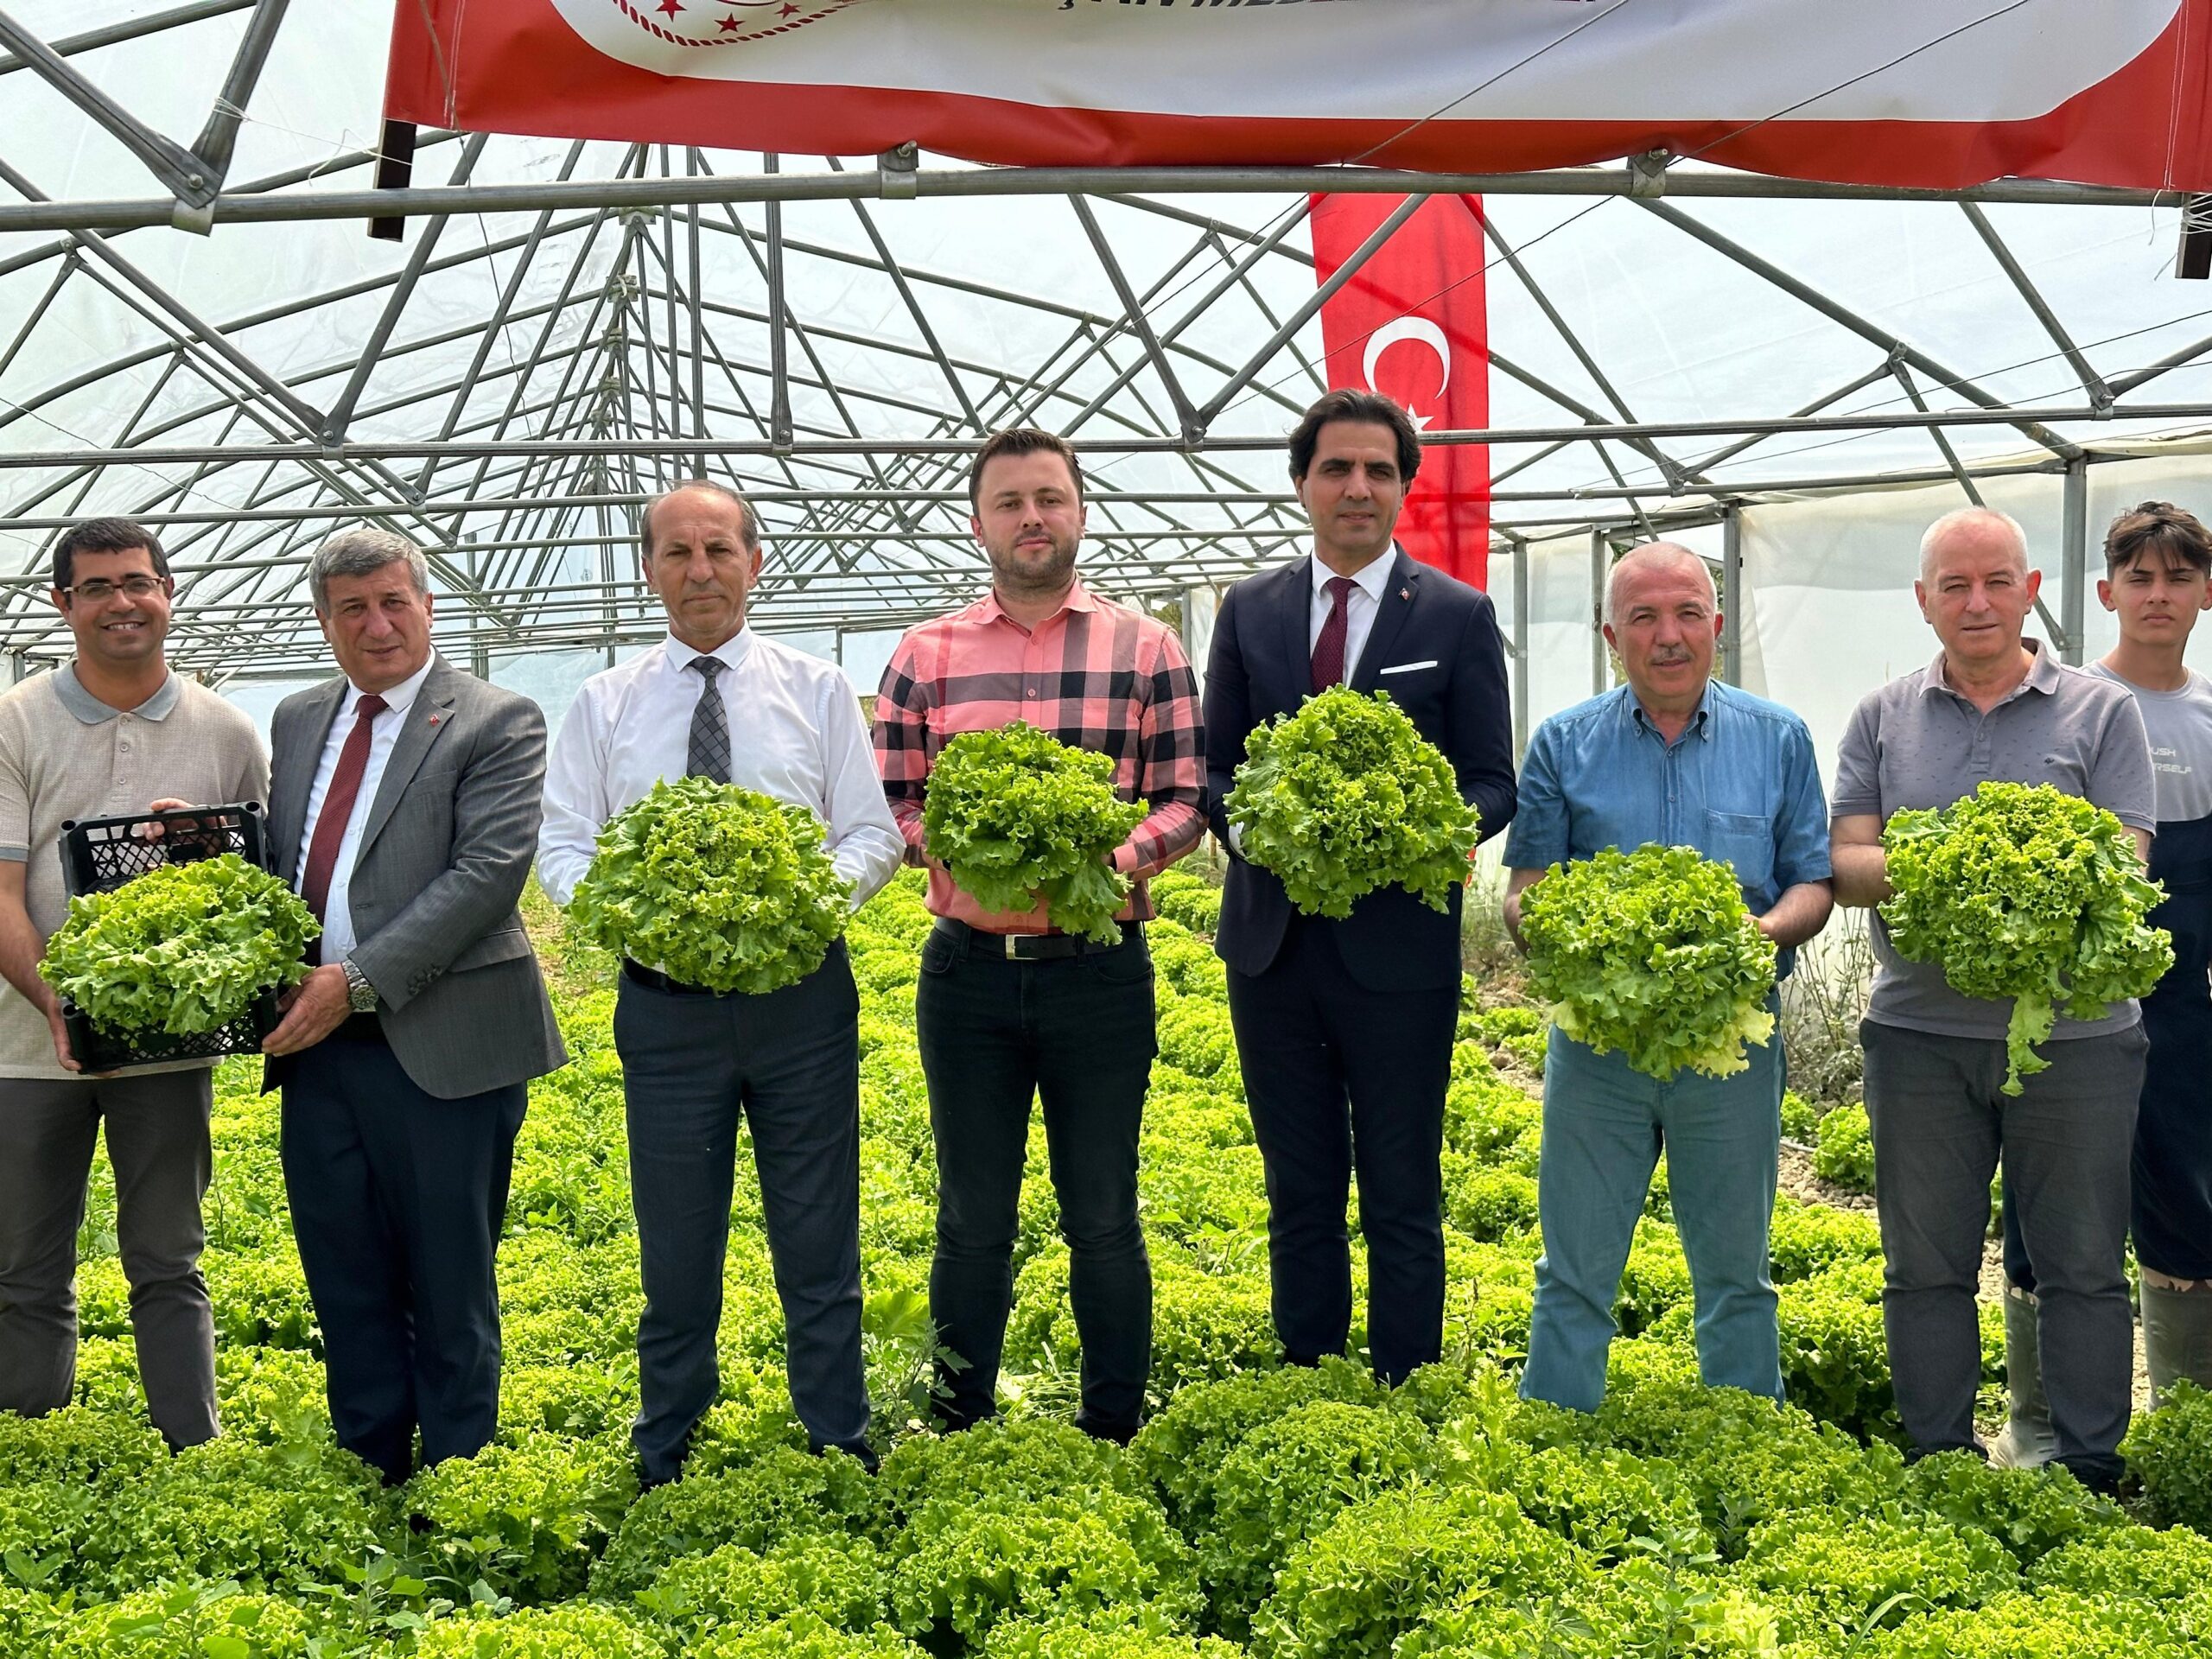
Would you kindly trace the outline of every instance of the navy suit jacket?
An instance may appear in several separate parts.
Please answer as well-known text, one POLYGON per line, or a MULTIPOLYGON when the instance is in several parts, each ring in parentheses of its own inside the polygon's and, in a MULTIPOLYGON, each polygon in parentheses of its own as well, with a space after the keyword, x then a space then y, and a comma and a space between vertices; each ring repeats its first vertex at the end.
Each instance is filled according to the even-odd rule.
MULTIPOLYGON (((1491 602, 1484 594, 1394 549, 1392 575, 1349 683, 1359 692, 1386 691, 1452 764, 1462 797, 1477 808, 1484 840, 1505 829, 1516 809, 1510 698, 1502 641, 1491 602)), ((1296 708, 1310 694, 1313 586, 1308 556, 1236 583, 1224 595, 1216 621, 1205 693, 1210 813, 1216 836, 1229 844, 1224 803, 1254 727, 1296 708)), ((1344 965, 1357 982, 1377 992, 1433 989, 1459 982, 1461 890, 1454 889, 1448 914, 1440 914, 1403 889, 1391 887, 1366 896, 1342 922, 1308 918, 1309 923, 1332 928, 1344 965)), ((1293 910, 1279 877, 1232 854, 1216 947, 1231 968, 1248 976, 1266 972, 1280 951, 1293 910)))

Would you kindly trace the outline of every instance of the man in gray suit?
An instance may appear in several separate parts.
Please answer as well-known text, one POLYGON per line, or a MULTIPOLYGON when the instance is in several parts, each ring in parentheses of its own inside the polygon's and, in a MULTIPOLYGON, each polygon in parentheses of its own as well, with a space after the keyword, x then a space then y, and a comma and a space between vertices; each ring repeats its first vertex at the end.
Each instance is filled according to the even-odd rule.
POLYGON ((494 1262, 528 1082, 567 1059, 532 949, 516 908, 537 845, 546 749, 545 722, 534 703, 449 667, 431 651, 427 562, 399 535, 363 527, 335 534, 315 552, 308 575, 314 607, 342 676, 286 700, 275 713, 270 828, 279 870, 323 920, 319 964, 289 998, 283 1019, 265 1041, 265 1088, 283 1088, 282 1158, 301 1256, 324 1338, 331 1410, 338 1440, 396 1484, 411 1472, 417 1429, 425 1465, 479 1451, 496 1429, 499 1352, 494 1262))

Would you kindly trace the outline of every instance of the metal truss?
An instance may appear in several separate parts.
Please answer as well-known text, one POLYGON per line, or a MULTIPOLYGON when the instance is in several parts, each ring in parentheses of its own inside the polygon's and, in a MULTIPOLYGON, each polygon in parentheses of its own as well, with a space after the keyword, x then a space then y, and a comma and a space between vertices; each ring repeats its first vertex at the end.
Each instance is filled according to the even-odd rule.
MULTIPOLYGON (((420 135, 417 156, 444 181, 394 193, 366 188, 375 155, 357 150, 241 183, 226 179, 253 88, 286 13, 283 0, 200 0, 48 42, 0 11, 0 86, 43 85, 143 166, 161 197, 60 200, 0 155, 0 653, 54 661, 68 645, 45 595, 44 550, 55 530, 91 512, 129 512, 161 529, 180 582, 175 659, 213 679, 296 677, 326 660, 300 579, 307 552, 336 526, 368 519, 431 550, 445 649, 481 671, 511 654, 614 649, 661 632, 633 551, 639 505, 688 475, 734 482, 760 506, 772 556, 755 608, 763 627, 843 635, 900 626, 969 600, 984 572, 968 527, 966 473, 985 433, 1015 422, 1048 425, 1077 442, 1090 477, 1087 571, 1104 591, 1150 604, 1250 572, 1301 546, 1304 523, 1284 474, 1281 435, 1320 387, 1317 289, 1300 232, 1309 190, 1481 194, 1490 201, 1495 396, 1512 417, 1427 440, 1492 446, 1497 555, 1524 569, 1532 538, 1586 532, 1592 548, 1700 524, 1733 529, 1741 504, 1783 493, 1951 480, 1971 499, 1990 476, 2045 470, 2067 479, 2069 573, 2053 629, 2079 645, 2085 474, 2102 441, 2212 417, 2212 383, 2172 381, 2212 358, 2212 337, 2173 346, 2171 315, 2095 340, 2037 285, 1990 209, 2139 214, 2149 195, 2018 181, 1948 194, 1815 185, 1658 164, 1467 178, 1340 169, 982 169, 914 165, 915 158, 739 157, 679 148, 420 135), (1780 385, 1716 416, 1662 419, 1602 341, 1601 299, 1547 282, 1541 245, 1561 228, 1560 197, 1605 206, 1726 283, 1777 296, 1842 368, 1827 385, 1780 385), (1903 198, 1955 203, 2039 343, 2040 395, 2017 395, 2024 366, 1952 363, 1751 245, 1746 210, 1686 203, 1903 198), (249 225, 317 226, 378 215, 407 219, 408 242, 362 275, 248 310, 210 309, 130 251, 249 225), (238 35, 206 128, 189 145, 164 136, 99 81, 98 54, 124 41, 213 26, 238 35), (997 262, 918 259, 902 251, 931 201, 1023 197, 1025 235, 997 262), (1852 446, 1902 433, 1923 453, 1862 464, 1852 446), (111 356, 85 360, 87 327, 117 342, 111 356)), ((1410 203, 1337 274, 1349 281, 1410 203)))

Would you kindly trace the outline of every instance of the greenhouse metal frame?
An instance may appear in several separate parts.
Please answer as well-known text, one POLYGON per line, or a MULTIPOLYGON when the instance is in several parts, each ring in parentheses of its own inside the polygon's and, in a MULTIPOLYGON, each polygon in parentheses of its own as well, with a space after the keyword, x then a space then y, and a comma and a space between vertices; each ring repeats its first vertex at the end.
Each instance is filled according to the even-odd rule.
POLYGON ((2069 658, 2080 655, 2088 540, 2086 477, 2109 442, 2212 418, 2212 377, 2167 399, 2168 378, 2212 366, 2212 337, 2178 338, 2186 315, 2097 341, 2042 287, 1992 211, 2160 210, 2186 229, 2201 217, 2174 195, 2013 180, 1951 193, 1811 184, 1639 158, 1620 167, 1464 177, 1338 168, 979 168, 896 151, 862 162, 425 131, 414 144, 420 186, 368 188, 373 147, 238 180, 233 156, 287 18, 284 0, 202 0, 51 41, 0 9, 0 99, 35 84, 136 160, 153 194, 54 195, 0 149, 0 652, 17 671, 66 656, 67 636, 46 598, 45 541, 88 512, 126 512, 161 529, 180 580, 172 659, 212 681, 301 678, 326 660, 300 578, 308 552, 340 524, 377 522, 428 547, 441 590, 440 643, 480 673, 518 653, 616 650, 664 631, 634 559, 637 508, 657 491, 698 472, 738 482, 760 507, 773 556, 755 609, 763 628, 830 637, 894 629, 971 598, 983 567, 967 529, 965 471, 986 431, 1030 422, 1071 435, 1091 472, 1088 571, 1107 592, 1159 603, 1236 578, 1301 547, 1305 524, 1283 474, 1281 434, 1323 385, 1316 319, 1321 304, 1427 194, 1479 194, 1488 201, 1624 202, 1637 230, 1758 288, 1848 366, 1719 418, 1649 418, 1591 334, 1586 298, 1554 292, 1503 209, 1485 214, 1492 289, 1511 294, 1536 348, 1503 327, 1492 337, 1492 383, 1522 413, 1483 430, 1430 430, 1429 442, 1492 445, 1495 558, 1521 563, 1507 623, 1525 670, 1529 539, 1587 533, 1593 595, 1613 547, 1645 536, 1719 525, 1726 610, 1738 607, 1735 514, 1745 501, 1949 479, 1971 500, 1986 478, 2034 470, 2066 480, 2062 580, 2045 626, 2069 658), (1707 203, 1914 202, 1958 218, 2066 384, 2056 396, 2024 398, 1910 340, 1717 222, 1707 203), (404 223, 404 242, 367 274, 257 305, 214 308, 133 255, 141 241, 220 246, 244 226, 344 228, 373 219, 404 223), (899 216, 1011 199, 1089 263, 1084 292, 942 267, 900 251, 899 216), (230 62, 198 139, 180 144, 92 73, 110 48, 223 30, 230 62), (1316 286, 1300 238, 1308 193, 1351 189, 1409 197, 1329 284, 1316 286), (71 306, 124 320, 127 346, 48 378, 37 366, 71 306), (1780 442, 1877 448, 1871 461, 1792 462, 1780 442), (264 334, 312 328, 329 323, 315 358, 262 350, 264 334), (2115 366, 2112 352, 2155 332, 2166 350, 2115 366), (1927 451, 1903 465, 1892 437, 1927 451))

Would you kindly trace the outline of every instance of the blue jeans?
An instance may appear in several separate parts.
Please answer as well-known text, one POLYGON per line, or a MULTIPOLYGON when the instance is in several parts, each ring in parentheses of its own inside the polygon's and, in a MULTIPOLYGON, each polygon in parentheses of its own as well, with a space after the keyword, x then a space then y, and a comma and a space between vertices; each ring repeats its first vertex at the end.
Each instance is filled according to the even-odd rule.
POLYGON ((1608 1347, 1617 1330, 1611 1309, 1662 1141, 1668 1155, 1675 1217, 1694 1284, 1696 1344, 1704 1382, 1781 1398, 1777 1300, 1769 1273, 1769 1235, 1777 1185, 1783 1065, 1779 1034, 1766 1046, 1749 1047, 1750 1070, 1720 1080, 1685 1071, 1664 1084, 1633 1071, 1618 1051, 1602 1055, 1553 1028, 1546 1063, 1539 1205, 1545 1251, 1537 1266, 1535 1300, 1522 1395, 1590 1412, 1604 1399, 1608 1347))

